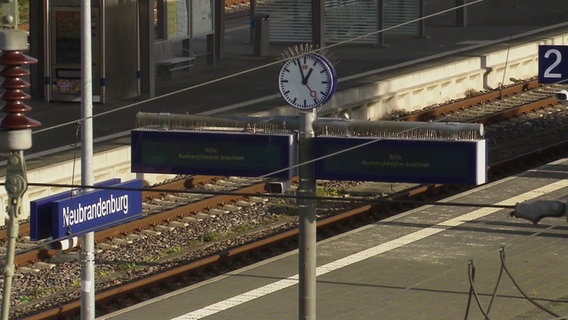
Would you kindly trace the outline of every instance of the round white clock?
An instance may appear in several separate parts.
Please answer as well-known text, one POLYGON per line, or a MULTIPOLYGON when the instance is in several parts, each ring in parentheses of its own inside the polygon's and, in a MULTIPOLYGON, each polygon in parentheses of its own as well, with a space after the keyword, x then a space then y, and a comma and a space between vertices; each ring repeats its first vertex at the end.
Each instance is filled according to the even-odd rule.
POLYGON ((327 59, 316 53, 310 53, 294 57, 285 62, 279 73, 278 82, 280 93, 287 103, 298 109, 306 110, 317 107, 328 101, 331 96, 334 92, 336 87, 336 78, 335 71, 327 59))

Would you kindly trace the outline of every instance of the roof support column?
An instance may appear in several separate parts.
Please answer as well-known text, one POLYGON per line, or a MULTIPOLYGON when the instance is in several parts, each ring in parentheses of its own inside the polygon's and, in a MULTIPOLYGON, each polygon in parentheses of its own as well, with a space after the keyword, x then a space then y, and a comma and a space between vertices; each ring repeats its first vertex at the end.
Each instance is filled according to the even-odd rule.
POLYGON ((324 0, 313 0, 312 3, 312 44, 317 48, 323 48, 325 45, 324 34, 325 36, 325 17, 324 4, 324 0))

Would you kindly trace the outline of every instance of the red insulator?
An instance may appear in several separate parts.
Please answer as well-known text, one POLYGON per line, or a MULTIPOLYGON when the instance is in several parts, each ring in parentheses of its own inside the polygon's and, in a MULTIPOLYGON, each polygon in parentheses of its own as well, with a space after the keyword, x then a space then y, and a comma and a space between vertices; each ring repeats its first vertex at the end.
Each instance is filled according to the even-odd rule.
POLYGON ((2 110, 6 115, 0 121, 0 129, 7 130, 27 129, 39 126, 41 123, 24 115, 32 109, 23 102, 31 97, 23 91, 31 85, 22 78, 30 75, 29 72, 22 68, 22 65, 29 65, 37 63, 37 59, 32 58, 23 54, 22 51, 16 50, 14 51, 4 51, 0 56, 0 65, 4 65, 4 69, 0 72, 0 76, 4 77, 4 81, 0 86, 4 89, 4 93, 0 98, 5 101, 2 110))

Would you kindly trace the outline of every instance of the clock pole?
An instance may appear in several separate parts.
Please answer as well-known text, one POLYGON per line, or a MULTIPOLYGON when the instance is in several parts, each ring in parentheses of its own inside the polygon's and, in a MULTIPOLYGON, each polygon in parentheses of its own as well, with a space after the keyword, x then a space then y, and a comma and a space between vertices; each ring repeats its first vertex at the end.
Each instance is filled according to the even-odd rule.
POLYGON ((299 319, 316 319, 316 246, 317 238, 315 197, 316 183, 313 158, 314 150, 314 133, 312 125, 316 117, 315 109, 302 111, 300 115, 299 156, 299 163, 302 164, 299 168, 299 183, 298 194, 300 197, 298 201, 299 207, 299 293, 300 297, 299 308, 299 319))
POLYGON ((301 111, 299 119, 300 123, 299 132, 299 182, 298 191, 299 225, 299 319, 316 320, 316 279, 317 275, 316 254, 317 235, 315 194, 316 190, 315 167, 313 159, 315 134, 312 127, 316 117, 316 108, 321 106, 328 101, 337 88, 337 78, 335 70, 329 60, 319 53, 312 52, 314 47, 307 45, 290 48, 283 55, 289 59, 283 64, 278 77, 278 85, 281 95, 288 104, 301 111))

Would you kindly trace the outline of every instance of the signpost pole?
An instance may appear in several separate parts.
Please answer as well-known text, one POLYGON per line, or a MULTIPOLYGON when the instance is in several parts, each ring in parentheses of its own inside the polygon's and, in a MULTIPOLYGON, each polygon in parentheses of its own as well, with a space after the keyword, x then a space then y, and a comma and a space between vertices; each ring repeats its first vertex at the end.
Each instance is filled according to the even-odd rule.
POLYGON ((300 296, 299 309, 299 319, 316 319, 316 244, 317 238, 315 201, 314 199, 316 187, 315 173, 313 160, 314 146, 314 132, 312 126, 316 116, 315 108, 301 113, 300 120, 299 153, 299 186, 298 190, 299 220, 299 292, 300 296))
MULTIPOLYGON (((81 84, 81 111, 82 115, 81 138, 81 183, 84 185, 92 185, 94 182, 92 170, 93 148, 92 144, 93 140, 92 123, 92 62, 91 39, 91 0, 82 0, 81 5, 81 61, 82 65, 81 84)), ((94 271, 95 267, 94 244, 94 231, 91 231, 82 236, 80 255, 81 271, 81 320, 94 319, 95 313, 95 284, 94 271)))

